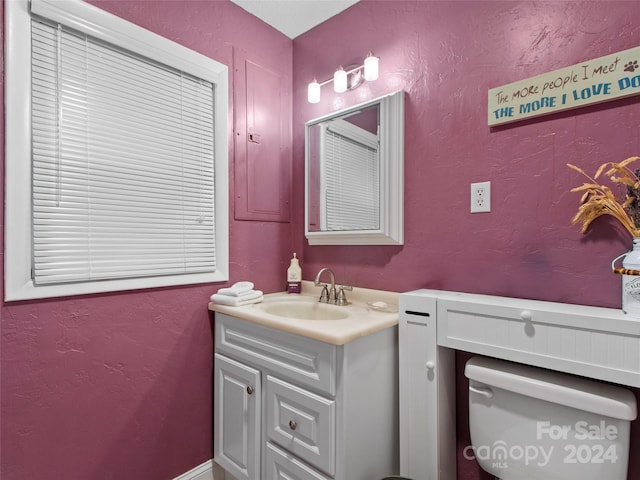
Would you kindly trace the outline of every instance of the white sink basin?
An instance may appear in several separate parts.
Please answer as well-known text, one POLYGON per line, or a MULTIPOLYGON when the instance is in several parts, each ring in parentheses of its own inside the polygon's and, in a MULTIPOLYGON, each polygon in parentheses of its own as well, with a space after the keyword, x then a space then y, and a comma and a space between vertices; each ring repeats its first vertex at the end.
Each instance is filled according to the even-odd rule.
POLYGON ((311 281, 302 281, 302 294, 289 294, 285 292, 272 293, 264 295, 264 300, 260 303, 237 307, 210 303, 209 308, 215 312, 283 331, 300 335, 334 345, 343 345, 356 339, 399 324, 397 309, 398 293, 354 287, 348 294, 349 305, 339 306, 318 302, 320 291, 311 281))
POLYGON ((310 320, 338 320, 347 318, 349 315, 348 311, 343 307, 321 303, 317 301, 284 300, 280 301, 266 302, 255 305, 255 307, 271 315, 293 319, 310 320))

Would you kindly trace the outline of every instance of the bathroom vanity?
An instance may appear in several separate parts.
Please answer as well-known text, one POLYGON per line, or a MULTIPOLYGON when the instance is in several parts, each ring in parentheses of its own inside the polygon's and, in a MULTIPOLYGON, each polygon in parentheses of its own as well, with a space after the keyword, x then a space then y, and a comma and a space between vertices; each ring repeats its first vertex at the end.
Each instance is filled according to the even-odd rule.
MULTIPOLYGON (((398 473, 397 376, 397 312, 368 309, 360 296, 365 289, 353 289, 349 306, 317 305, 316 289, 311 288, 312 295, 267 294, 263 303, 244 307, 229 307, 209 304, 215 315, 214 389, 214 461, 238 480, 368 480, 398 473), (306 318, 289 318, 287 312, 292 312, 306 318)), ((381 292, 371 298, 397 305, 397 294, 381 292)), ((303 292, 309 288, 303 282, 303 292)))

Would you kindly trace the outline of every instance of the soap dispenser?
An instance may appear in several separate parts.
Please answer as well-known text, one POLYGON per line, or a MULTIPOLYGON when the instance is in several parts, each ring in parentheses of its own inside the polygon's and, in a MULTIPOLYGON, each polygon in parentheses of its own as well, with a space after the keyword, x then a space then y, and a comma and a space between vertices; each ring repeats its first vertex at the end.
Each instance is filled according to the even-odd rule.
POLYGON ((288 293, 301 293, 301 280, 302 274, 298 259, 296 253, 293 253, 293 257, 290 262, 290 265, 287 271, 287 289, 288 293))

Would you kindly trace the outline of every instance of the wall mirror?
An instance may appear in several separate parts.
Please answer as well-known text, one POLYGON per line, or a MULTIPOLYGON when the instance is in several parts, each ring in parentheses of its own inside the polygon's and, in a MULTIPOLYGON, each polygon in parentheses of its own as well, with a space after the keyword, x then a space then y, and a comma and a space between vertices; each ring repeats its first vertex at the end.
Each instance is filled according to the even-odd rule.
POLYGON ((390 94, 310 121, 305 124, 305 234, 310 245, 403 245, 404 90, 390 94))

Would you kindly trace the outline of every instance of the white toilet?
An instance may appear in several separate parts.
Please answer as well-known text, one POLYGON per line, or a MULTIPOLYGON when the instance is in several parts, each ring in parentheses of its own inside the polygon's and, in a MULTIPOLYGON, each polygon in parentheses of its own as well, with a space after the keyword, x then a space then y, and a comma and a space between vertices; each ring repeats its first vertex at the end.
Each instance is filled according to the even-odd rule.
POLYGON ((584 378, 484 357, 474 357, 467 362, 464 373, 469 379, 469 421, 472 446, 464 450, 465 459, 475 459, 484 470, 503 480, 627 480, 630 422, 637 417, 636 398, 630 390, 584 378))

